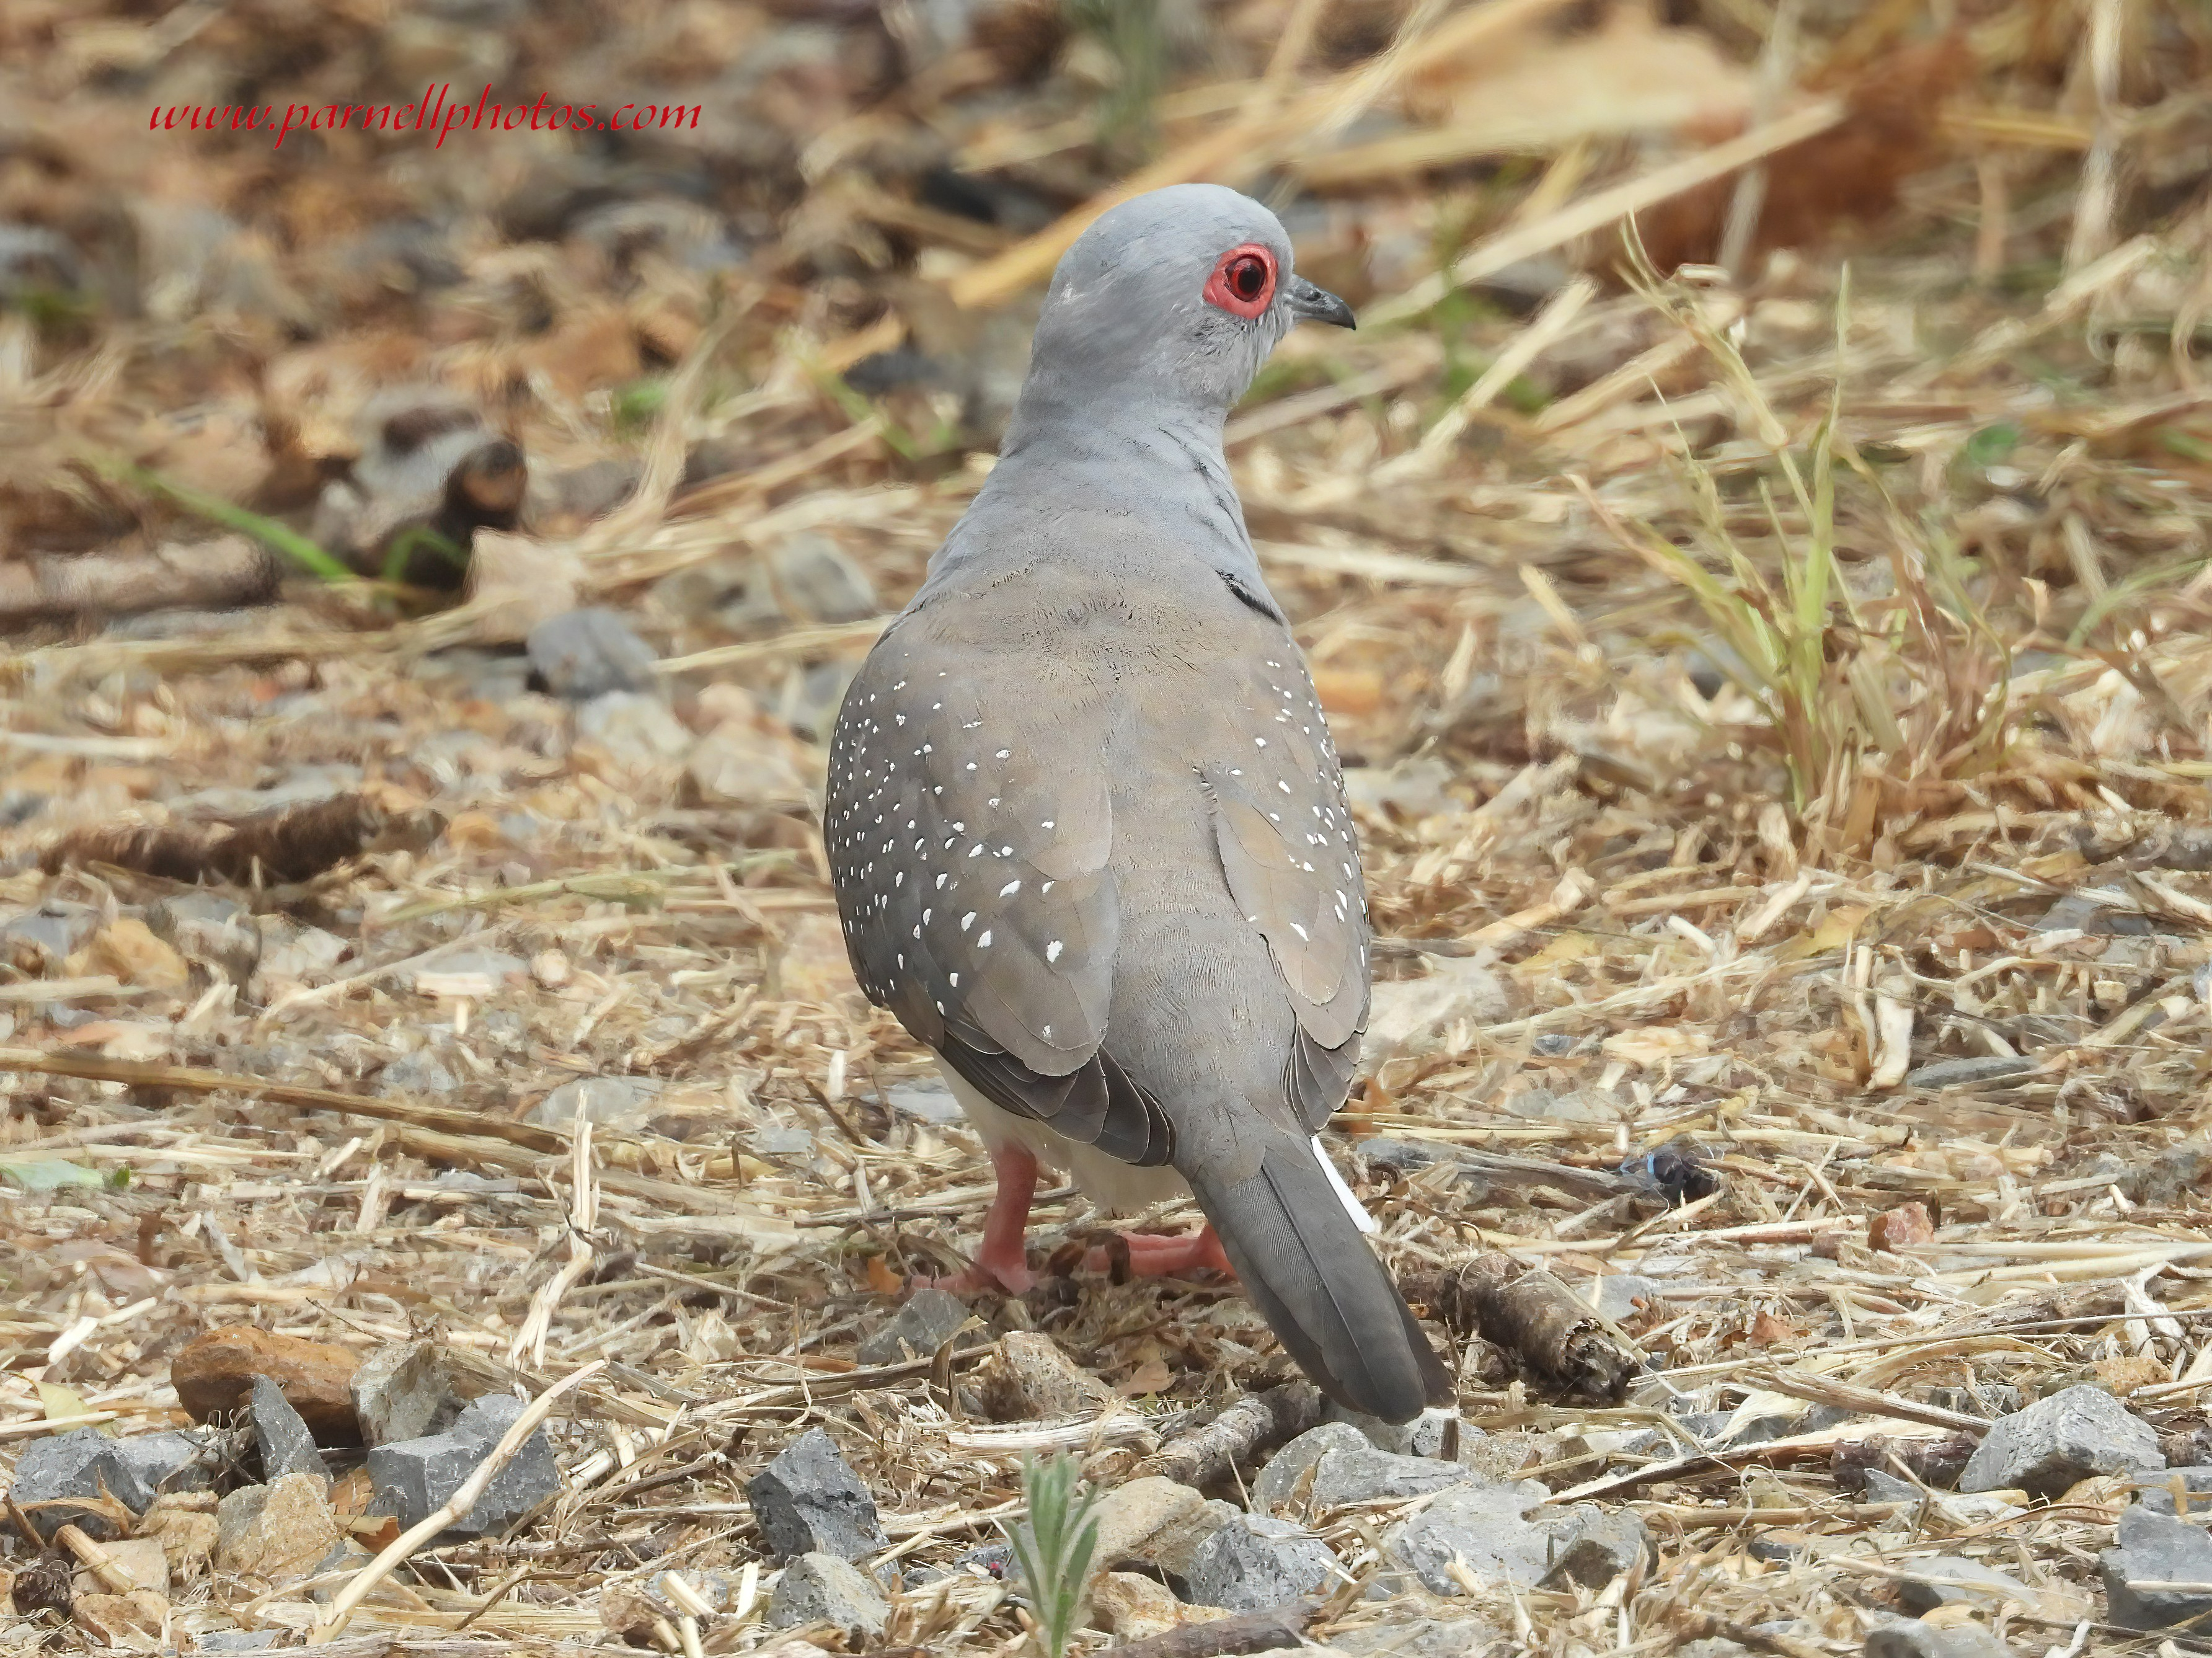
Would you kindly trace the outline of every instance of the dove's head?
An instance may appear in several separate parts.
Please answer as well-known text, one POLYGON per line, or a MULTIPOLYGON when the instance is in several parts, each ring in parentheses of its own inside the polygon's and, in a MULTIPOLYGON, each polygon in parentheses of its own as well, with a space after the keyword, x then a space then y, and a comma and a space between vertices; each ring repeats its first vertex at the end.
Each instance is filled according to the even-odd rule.
POLYGON ((1133 197, 1103 214, 1071 246, 1055 270, 1036 328, 1029 389, 1045 392, 1053 406, 1078 410, 1103 398, 1123 406, 1154 400, 1169 411, 1224 415, 1245 392, 1276 343, 1303 318, 1352 327, 1353 316, 1345 301, 1293 273, 1291 240, 1273 213, 1249 197, 1219 185, 1187 183, 1133 197))

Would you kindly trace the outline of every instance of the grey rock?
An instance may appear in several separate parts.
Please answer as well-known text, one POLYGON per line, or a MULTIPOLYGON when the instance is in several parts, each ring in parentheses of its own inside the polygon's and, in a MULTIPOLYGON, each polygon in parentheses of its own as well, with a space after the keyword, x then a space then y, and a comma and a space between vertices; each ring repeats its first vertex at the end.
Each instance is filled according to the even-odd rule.
POLYGON ((799 1436, 748 1481, 747 1496, 762 1536, 773 1553, 787 1558, 817 1552, 850 1559, 887 1546, 872 1497, 824 1430, 816 1427, 799 1436))
POLYGON ((2153 1512, 2172 1515, 2178 1511, 2173 1486, 2177 1482, 2187 1497, 2187 1512, 2198 1518, 2212 1512, 2212 1467, 2168 1467, 2161 1473, 2145 1476, 2138 1490, 2138 1503, 2153 1512))
POLYGON ((2116 1546, 2100 1553, 2100 1564, 2107 1598, 2107 1621, 2125 1627, 2147 1630, 2171 1627, 2212 1614, 2212 1593, 2200 1588, 2166 1588, 2158 1584, 2212 1584, 2212 1538, 2202 1528, 2173 1515, 2159 1514, 2139 1503, 2124 1510, 2116 1529, 2116 1546))
POLYGON ((576 1078, 556 1087, 527 1114, 530 1123, 557 1128, 573 1126, 580 1107, 583 1116, 597 1125, 619 1122, 641 1114, 665 1090, 665 1083, 654 1078, 614 1075, 576 1078))
POLYGON ((866 1366, 888 1365, 932 1356, 968 1321, 972 1315, 967 1304, 946 1291, 931 1286, 915 1292, 892 1318, 863 1340, 857 1348, 858 1361, 866 1366))
POLYGON ((1880 1469, 1869 1468, 1863 1472, 1863 1500, 1868 1503, 1917 1503, 1923 1498, 1921 1490, 1906 1480, 1880 1469))
POLYGON ((883 607, 872 581, 867 574, 830 538, 816 533, 800 533, 789 537, 777 548, 769 561, 770 576, 780 598, 801 619, 823 624, 855 621, 878 614, 883 607))
POLYGON ((550 694, 574 702, 586 702, 610 692, 652 692, 657 689, 656 653, 619 613, 601 607, 584 607, 548 618, 532 629, 525 642, 534 677, 550 694))
POLYGON ((827 1622, 852 1635, 872 1637, 883 1634, 889 1619, 889 1605, 873 1582, 846 1559, 834 1554, 815 1552, 801 1554, 785 1569, 772 1594, 764 1620, 770 1629, 827 1622))
POLYGON ((656 696, 640 692, 609 691, 581 705, 576 712, 576 732, 629 763, 679 758, 690 751, 696 738, 656 696))
POLYGON ((1898 1580, 1899 1600, 1906 1611, 1918 1617, 1939 1606, 1958 1604, 1997 1605, 2008 1600, 2032 1606, 2039 1597, 2016 1579, 2002 1571, 1966 1557, 1944 1555, 1911 1561, 1906 1568, 1910 1575, 1898 1580))
POLYGON ((2038 1496, 2054 1497, 2085 1477, 2111 1473, 2138 1474, 2166 1467, 2157 1433, 2103 1388, 2087 1384, 2069 1388, 1996 1421, 1966 1466, 1958 1487, 1967 1493, 2017 1488, 2038 1496))
POLYGON ((426 1046, 397 1058, 384 1067, 379 1081, 386 1088, 404 1094, 441 1096, 453 1094, 459 1085, 459 1079, 431 1048, 426 1046))
POLYGON ((1336 1635, 1327 1649, 1347 1655, 1347 1658, 1468 1658, 1488 1652, 1505 1638, 1505 1631, 1497 1625, 1475 1619, 1446 1619, 1424 1617, 1400 1619, 1395 1617, 1389 1621, 1336 1635))
MULTIPOLYGON (((404 1528, 419 1523, 444 1503, 471 1474, 526 1407, 509 1394, 488 1394, 470 1403, 445 1432, 374 1447, 368 1455, 368 1467, 380 1511, 392 1514, 404 1528)), ((459 1535, 480 1535, 499 1531, 562 1489, 551 1447, 542 1430, 532 1433, 490 1483, 467 1515, 449 1529, 459 1535)))
POLYGON ((100 912, 94 907, 50 899, 36 908, 18 914, 0 925, 0 962, 33 976, 53 976, 62 972, 66 958, 88 943, 100 924, 100 912))
POLYGON ((418 1438, 444 1431, 457 1421, 466 1400, 458 1386, 459 1372, 453 1360, 434 1342, 422 1341, 387 1346, 373 1351, 356 1370, 349 1382, 350 1395, 367 1443, 372 1447, 418 1438))
POLYGON ((137 1514, 144 1512, 161 1491, 204 1489, 212 1479, 212 1437, 181 1430, 112 1440, 89 1427, 31 1442, 19 1456, 9 1497, 29 1511, 34 1525, 49 1539, 62 1524, 76 1523, 100 1539, 113 1534, 111 1527, 84 1512, 63 1508, 30 1509, 31 1504, 111 1496, 137 1514))
POLYGON ((1333 1448, 1325 1453, 1314 1467, 1310 1501, 1318 1509, 1379 1501, 1402 1502, 1475 1479, 1474 1471, 1462 1465, 1437 1459, 1394 1455, 1364 1444, 1357 1449, 1333 1448))
POLYGON ((264 1480, 272 1482, 287 1473, 307 1473, 323 1481, 326 1489, 330 1479, 328 1468, 305 1421, 283 1395, 279 1384, 266 1376, 255 1376, 246 1410, 262 1458, 264 1480))
POLYGON ((1273 1515, 1302 1501, 1309 1487, 1310 1477, 1325 1455, 1334 1450, 1357 1451, 1371 1448, 1367 1439, 1358 1427, 1346 1421, 1326 1422, 1292 1438, 1276 1451, 1250 1485, 1249 1497, 1254 1512, 1273 1515))
POLYGON ((1446 1568, 1456 1558, 1484 1584, 1524 1589, 1534 1587, 1551 1568, 1553 1526, 1533 1524, 1525 1517, 1544 1503, 1549 1492, 1539 1481, 1521 1481, 1508 1485, 1464 1486, 1449 1490, 1383 1534, 1383 1552, 1399 1565, 1414 1573, 1428 1588, 1437 1594, 1455 1595, 1467 1592, 1446 1568))
POLYGON ((489 981, 491 994, 503 985, 520 981, 527 977, 528 965, 522 958, 506 951, 483 945, 468 945, 436 956, 416 968, 395 974, 396 981, 410 990, 418 990, 423 979, 450 983, 456 976, 468 975, 489 981))
POLYGON ((1448 1452, 1460 1437, 1469 1432, 1454 1410, 1432 1406, 1407 1424, 1393 1424, 1350 1410, 1332 1401, 1324 1407, 1324 1420, 1347 1423, 1357 1428, 1376 1449, 1402 1455, 1428 1458, 1448 1457, 1448 1452))
POLYGON ((1864 1658, 2009 1658, 2008 1648, 1996 1636, 1977 1625, 1937 1626, 1914 1619, 1895 1620, 1869 1631, 1863 1649, 1864 1658))
POLYGON ((234 1629, 204 1632, 198 1636, 194 1648, 196 1653, 222 1653, 265 1650, 275 1647, 279 1641, 289 1637, 289 1630, 248 1631, 234 1629))
POLYGON ((1338 1567, 1337 1558, 1325 1543, 1301 1527, 1262 1515, 1247 1514, 1218 1529, 1196 1551, 1187 1577, 1191 1595, 1195 1603, 1242 1612, 1273 1607, 1320 1588, 1334 1578, 1338 1567))
POLYGON ((172 945, 190 962, 239 987, 245 987, 258 966, 262 953, 262 936, 251 912, 237 902, 211 892, 193 890, 175 894, 149 906, 145 919, 149 930, 172 945))
POLYGON ((1929 1089, 1996 1082, 2029 1074, 2037 1068, 2037 1061, 2030 1056, 1990 1056, 1939 1060, 1909 1072, 1904 1078, 1905 1086, 1929 1089))
POLYGON ((1580 1503, 1569 1510, 1570 1521, 1552 1540, 1553 1558, 1543 1582, 1554 1585, 1570 1581, 1593 1588, 1601 1587, 1656 1553, 1648 1527, 1639 1516, 1627 1509, 1606 1510, 1580 1503))

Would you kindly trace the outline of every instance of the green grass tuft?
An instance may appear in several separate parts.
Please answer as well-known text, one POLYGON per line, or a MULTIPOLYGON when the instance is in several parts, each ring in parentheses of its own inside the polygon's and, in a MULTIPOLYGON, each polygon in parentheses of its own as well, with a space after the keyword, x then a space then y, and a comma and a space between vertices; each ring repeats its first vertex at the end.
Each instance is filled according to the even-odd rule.
POLYGON ((1079 1489, 1077 1465, 1072 1457, 1057 1456, 1042 1461, 1024 1458, 1024 1491, 1029 1515, 1018 1525, 1000 1525, 1017 1559, 1037 1625, 1037 1636, 1048 1658, 1063 1658, 1084 1612, 1091 1561, 1096 1550, 1097 1526, 1092 1513, 1102 1494, 1094 1487, 1079 1489))

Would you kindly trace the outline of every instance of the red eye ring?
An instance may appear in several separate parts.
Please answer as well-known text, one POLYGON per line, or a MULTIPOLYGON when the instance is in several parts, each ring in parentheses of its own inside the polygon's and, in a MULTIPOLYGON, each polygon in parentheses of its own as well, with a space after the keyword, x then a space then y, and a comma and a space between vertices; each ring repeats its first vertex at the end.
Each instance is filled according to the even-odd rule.
POLYGON ((1253 319, 1264 312, 1273 298, 1277 282, 1277 264, 1274 253, 1263 245, 1248 242, 1222 254, 1202 291, 1206 302, 1236 315, 1253 319))

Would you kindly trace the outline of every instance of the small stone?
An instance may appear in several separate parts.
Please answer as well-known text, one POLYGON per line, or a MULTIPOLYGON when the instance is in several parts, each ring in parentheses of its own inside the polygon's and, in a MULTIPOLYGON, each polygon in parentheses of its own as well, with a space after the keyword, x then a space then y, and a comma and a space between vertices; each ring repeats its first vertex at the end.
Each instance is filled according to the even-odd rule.
POLYGON ((271 1481, 289 1473, 306 1473, 321 1481, 328 1491, 329 1471, 304 1420, 286 1400, 277 1382, 263 1375, 254 1379, 247 1411, 262 1459, 264 1479, 271 1481))
MULTIPOLYGON (((444 1432, 378 1446, 368 1454, 368 1467, 375 1491, 375 1511, 392 1514, 404 1528, 415 1527, 443 1505, 474 1472, 526 1407, 509 1394, 489 1394, 469 1403, 444 1432)), ((447 1528, 458 1535, 480 1535, 501 1530, 562 1489, 552 1448, 542 1429, 532 1433, 494 1478, 469 1512, 447 1528)))
POLYGON ((2143 1476, 2137 1488, 2139 1503, 2153 1512, 2172 1515, 2178 1511, 2175 1489, 2178 1485, 2189 1515, 2201 1518, 2212 1511, 2212 1466, 2169 1467, 2161 1473, 2143 1476))
POLYGON ((968 1305, 949 1291, 929 1286, 915 1292, 892 1318, 859 1344, 856 1357, 862 1365, 882 1366, 930 1357, 969 1321, 972 1315, 968 1305))
POLYGON ((769 561, 772 581, 779 597, 801 619, 823 624, 860 620, 878 614, 883 608, 873 583, 866 573, 826 536, 805 532, 792 536, 777 547, 769 561))
POLYGON ((2135 1504, 2122 1512, 2116 1531, 2116 1546, 2101 1552, 2100 1564, 2107 1598, 2107 1621, 2124 1627, 2148 1630, 2191 1624, 2212 1613, 2212 1593, 2200 1586, 2212 1582, 2212 1536, 2187 1521, 2135 1504), (2163 1584, 2191 1586, 2166 1588, 2163 1584))
POLYGON ((1645 1521, 1630 1509, 1601 1510, 1591 1504, 1578 1504, 1569 1509, 1570 1523, 1553 1535, 1552 1563, 1542 1581, 1551 1586, 1571 1581, 1589 1588, 1601 1588, 1656 1555, 1655 1546, 1645 1521))
POLYGON ((1352 1411, 1332 1401, 1324 1407, 1324 1420, 1347 1423, 1357 1428, 1375 1448, 1397 1455, 1428 1458, 1448 1458, 1447 1449, 1468 1431, 1454 1409, 1430 1407, 1407 1424, 1389 1424, 1380 1418, 1352 1411))
POLYGON ((26 1509, 41 1535, 50 1539, 63 1523, 76 1523, 98 1540, 113 1535, 112 1525, 93 1511, 32 1505, 110 1496, 137 1515, 149 1509, 162 1490, 205 1486, 211 1477, 208 1444, 201 1436, 179 1430, 111 1440, 91 1427, 32 1441, 19 1455, 9 1494, 12 1501, 26 1509))
POLYGON ((655 1078, 616 1075, 575 1078, 552 1090, 528 1114, 527 1121, 540 1126, 558 1128, 572 1127, 579 1113, 595 1124, 617 1124, 642 1114, 665 1090, 665 1084, 655 1078))
POLYGON ((1869 1468, 1863 1472, 1863 1501, 1869 1503, 1917 1503, 1923 1498, 1921 1491, 1908 1481, 1879 1469, 1869 1468))
POLYGON ((1129 1480, 1103 1493, 1091 1515, 1097 1529, 1091 1563, 1094 1570, 1108 1570, 1130 1564, 1151 1564, 1146 1549, 1153 1539, 1203 1510, 1207 1501, 1197 1490, 1155 1474, 1129 1480))
POLYGON ((1876 1250, 1894 1251, 1905 1248, 1927 1246, 1935 1241, 1934 1226, 1926 1206, 1917 1202, 1905 1203, 1875 1216, 1869 1222, 1868 1240, 1869 1247, 1876 1250))
POLYGON ((71 1612, 72 1620, 80 1629, 106 1647, 120 1650, 154 1653, 161 1652, 171 1615, 170 1604, 162 1594, 139 1588, 126 1594, 88 1594, 76 1595, 71 1612))
POLYGON ((198 1423, 232 1418, 246 1408, 256 1376, 270 1377, 320 1445, 347 1446, 362 1442, 349 1385, 361 1362, 353 1350, 246 1327, 229 1327, 198 1337, 173 1359, 171 1378, 183 1408, 198 1423))
POLYGON ((1306 1529, 1281 1520, 1248 1514, 1221 1527, 1196 1552, 1188 1576, 1192 1599, 1199 1603, 1239 1612, 1263 1610, 1316 1591, 1334 1579, 1340 1568, 1335 1556, 1324 1542, 1306 1529))
POLYGON ((308 1576, 340 1539, 340 1532, 325 1497, 322 1483, 311 1474, 293 1473, 268 1484, 244 1487, 223 1498, 217 1514, 219 1532, 216 1559, 222 1570, 274 1585, 308 1576))
POLYGON ((2142 1474, 2165 1467, 2157 1432, 2102 1388, 2083 1383, 2045 1398, 2019 1412, 1997 1418, 1966 1466, 1959 1489, 1971 1493, 2021 1487, 2033 1495, 2054 1497, 2081 1479, 2098 1474, 2142 1474))
POLYGON ((1896 1620, 1869 1631, 1863 1649, 1865 1658, 2010 1658, 2005 1643, 1990 1631, 1972 1624, 1939 1626, 1914 1619, 1896 1620))
POLYGON ((791 758, 773 738, 750 723, 732 720, 715 727, 694 747, 686 762, 686 774, 704 802, 770 808, 804 802, 805 782, 791 758))
POLYGON ((1523 1518, 1543 1503, 1548 1494, 1542 1484, 1530 1479, 1509 1485, 1465 1486, 1449 1490, 1383 1534, 1383 1551, 1392 1560, 1413 1572, 1431 1592, 1451 1596, 1468 1592, 1447 1568, 1456 1558, 1484 1585, 1522 1589, 1535 1587, 1552 1565, 1551 1533, 1523 1518))
POLYGON ((694 736, 657 696, 635 691, 609 691, 582 704, 576 712, 576 726, 579 736, 599 744, 623 764, 631 765, 680 758, 690 751, 694 736))
POLYGON ((853 1636, 875 1637, 882 1634, 888 1623, 889 1607, 882 1594, 869 1577, 839 1555, 813 1552, 801 1554, 785 1569, 772 1594, 764 1621, 769 1628, 783 1628, 826 1622, 853 1636))
POLYGON ((53 976, 62 974, 69 957, 85 946, 100 927, 100 911, 94 907, 51 899, 37 908, 17 914, 0 925, 0 962, 31 976, 53 976))
POLYGON ((2037 1060, 2027 1056, 1983 1056, 1940 1060, 1909 1072, 1903 1079, 1906 1087, 1933 1089, 2002 1081, 2027 1076, 2037 1069, 2037 1060))
POLYGON ((1111 1571, 1099 1574, 1090 1587, 1089 1601, 1092 1619, 1126 1642, 1160 1634, 1182 1624, 1183 1608, 1168 1588, 1156 1579, 1139 1573, 1111 1571))
POLYGON ((1354 1424, 1329 1420, 1296 1436, 1278 1448, 1252 1482, 1249 1491, 1254 1513, 1279 1514, 1304 1505, 1310 1491, 1313 1475, 1322 1458, 1331 1452, 1372 1449, 1365 1436, 1354 1424))
POLYGON ((787 1558, 818 1552, 851 1559, 887 1546, 873 1499, 826 1432, 817 1427, 798 1437, 747 1483, 747 1494, 761 1534, 772 1553, 787 1558))
POLYGON ((164 898, 149 907, 145 920, 155 936, 173 946, 186 962, 242 988, 259 965, 263 939, 252 913, 235 901, 211 892, 191 890, 164 898))
POLYGON ((960 1122, 965 1116, 957 1102, 944 1085, 926 1082, 909 1082, 890 1086, 885 1096, 893 1109, 929 1123, 942 1126, 960 1122))
POLYGON ((191 1493, 160 1497, 139 1524, 138 1536, 159 1541, 166 1557, 170 1581, 179 1583, 187 1582, 205 1570, 219 1542, 219 1525, 212 1493, 191 1493))
POLYGON ((442 1432, 454 1424, 473 1388, 465 1390, 463 1370, 437 1344, 423 1341, 381 1347, 360 1362, 350 1379, 350 1400, 360 1441, 372 1446, 412 1440, 442 1432))
POLYGON ((1071 1360, 1049 1335, 1031 1332, 1009 1333, 979 1368, 978 1381, 985 1408, 994 1420, 1047 1419, 1091 1415, 1115 1400, 1110 1389, 1071 1360))
POLYGON ((1325 1453, 1314 1468, 1310 1500, 1316 1509, 1376 1502, 1403 1502, 1474 1480, 1474 1472, 1462 1465, 1431 1458, 1398 1455, 1363 1445, 1357 1449, 1334 1448, 1325 1453))
POLYGON ((544 620, 531 629, 525 642, 534 683, 550 694, 574 702, 585 702, 610 692, 652 692, 657 689, 656 653, 618 613, 601 607, 583 607, 544 620))
MULTIPOLYGON (((157 1539, 141 1537, 106 1542, 103 1570, 125 1579, 130 1588, 116 1591, 127 1594, 130 1589, 167 1590, 169 1576, 167 1556, 157 1539)), ((99 1593, 109 1587, 109 1580, 85 1567, 77 1572, 74 1587, 78 1596, 99 1593)))

